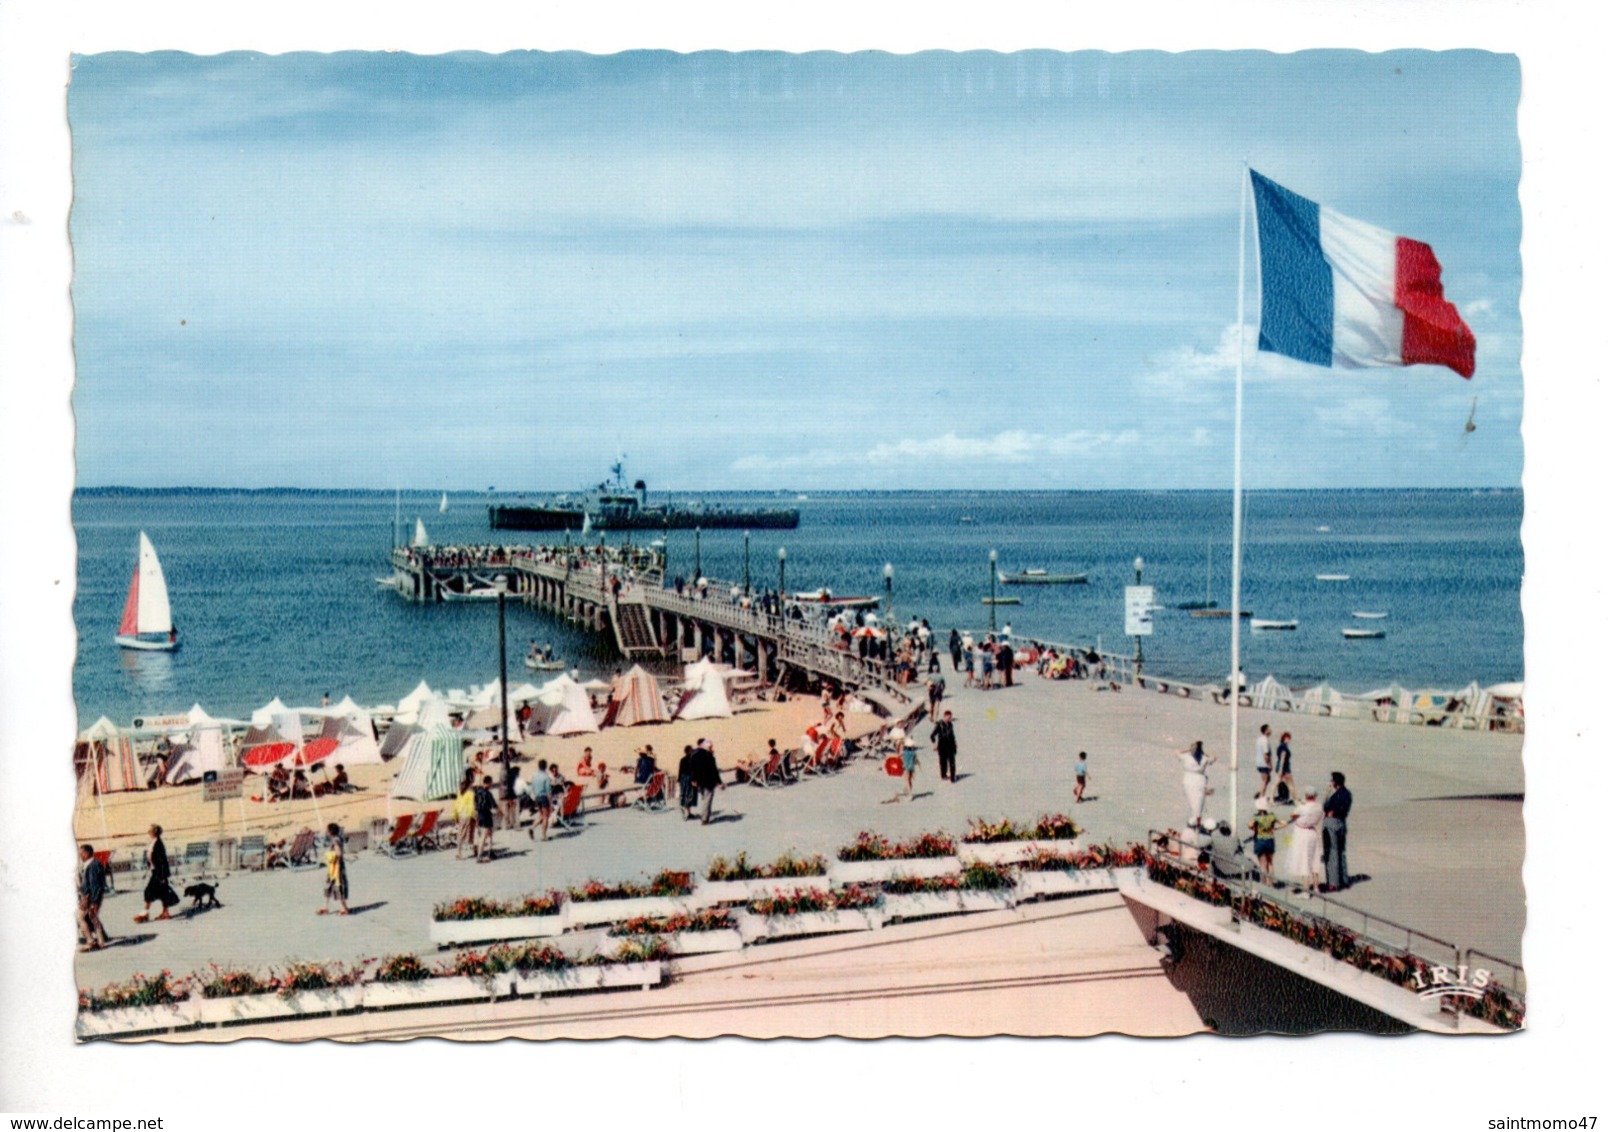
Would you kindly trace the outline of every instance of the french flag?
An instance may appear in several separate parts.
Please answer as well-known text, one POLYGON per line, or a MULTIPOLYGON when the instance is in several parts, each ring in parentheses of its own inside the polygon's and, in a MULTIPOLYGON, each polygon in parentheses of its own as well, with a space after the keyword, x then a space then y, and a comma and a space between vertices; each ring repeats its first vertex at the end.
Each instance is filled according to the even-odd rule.
POLYGON ((1443 297, 1440 264, 1429 246, 1342 215, 1297 194, 1252 170, 1261 266, 1262 302, 1259 348, 1313 364, 1348 368, 1426 364, 1443 365, 1470 379, 1475 369, 1475 337, 1452 304, 1443 297))

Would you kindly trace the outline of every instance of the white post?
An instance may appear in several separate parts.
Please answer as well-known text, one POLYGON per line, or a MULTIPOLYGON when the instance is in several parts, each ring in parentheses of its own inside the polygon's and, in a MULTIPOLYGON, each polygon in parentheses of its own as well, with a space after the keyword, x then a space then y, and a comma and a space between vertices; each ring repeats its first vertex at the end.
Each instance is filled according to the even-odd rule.
POLYGON ((1249 173, 1247 164, 1243 167, 1240 212, 1238 287, 1238 316, 1239 338, 1235 385, 1232 593, 1231 602, 1231 658, 1229 678, 1230 704, 1230 825, 1236 838, 1240 833, 1238 814, 1239 711, 1240 691, 1239 685, 1241 620, 1242 497, 1242 442, 1245 317, 1245 234, 1249 173))

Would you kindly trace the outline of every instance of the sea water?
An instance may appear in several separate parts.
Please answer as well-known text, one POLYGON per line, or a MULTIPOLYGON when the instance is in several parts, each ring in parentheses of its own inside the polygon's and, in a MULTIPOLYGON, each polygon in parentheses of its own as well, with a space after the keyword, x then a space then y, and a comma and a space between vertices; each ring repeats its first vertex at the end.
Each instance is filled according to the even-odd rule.
MULTIPOLYGON (((118 722, 202 706, 215 716, 240 718, 277 696, 292 707, 350 695, 362 704, 394 703, 423 679, 442 691, 490 682, 499 671, 496 603, 412 604, 374 582, 389 573, 397 507, 391 492, 79 491, 73 509, 79 556, 75 616, 80 640, 73 683, 82 727, 104 714, 118 722), (138 531, 149 534, 162 561, 183 646, 174 654, 129 652, 112 643, 136 558, 138 531)), ((953 626, 978 632, 1010 624, 1015 635, 1133 652, 1124 630, 1124 590, 1135 581, 1136 556, 1160 606, 1204 599, 1211 545, 1211 598, 1228 609, 1233 515, 1228 492, 865 492, 677 497, 736 506, 797 506, 802 520, 794 531, 670 531, 668 573, 777 587, 783 546, 788 590, 887 597, 886 565, 892 565, 892 608, 898 621, 924 617, 942 639, 953 626), (991 586, 990 550, 999 570, 1089 574, 1087 585, 991 586), (1017 607, 983 605, 989 593, 1022 598, 1017 607)), ((1270 673, 1298 688, 1324 680, 1353 693, 1385 685, 1450 688, 1523 679, 1521 497, 1520 491, 1367 491, 1254 492, 1246 495, 1242 604, 1259 618, 1299 621, 1296 632, 1241 632, 1242 669, 1253 682, 1270 673), (1344 641, 1347 627, 1383 628, 1383 640, 1344 641), (1353 620, 1357 610, 1389 612, 1386 620, 1353 620), (1347 574, 1349 582, 1318 581, 1318 574, 1347 574)), ((1229 667, 1229 618, 1203 619, 1162 607, 1143 646, 1146 672, 1191 681, 1223 680, 1229 667)), ((460 493, 439 513, 439 491, 401 496, 402 538, 422 516, 433 544, 564 542, 563 534, 491 531, 486 507, 513 496, 460 493)), ((607 674, 620 664, 598 637, 531 608, 508 603, 506 628, 510 680, 542 679, 521 664, 530 640, 545 641, 582 673, 607 674)), ((661 538, 656 532, 615 532, 609 542, 661 538)))

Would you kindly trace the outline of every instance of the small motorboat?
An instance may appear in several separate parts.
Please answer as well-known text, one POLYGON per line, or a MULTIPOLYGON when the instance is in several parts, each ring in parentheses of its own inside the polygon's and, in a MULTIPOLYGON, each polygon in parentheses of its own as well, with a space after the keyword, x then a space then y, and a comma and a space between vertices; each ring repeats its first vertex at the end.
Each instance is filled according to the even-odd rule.
POLYGON ((1371 620, 1380 620, 1385 619, 1389 616, 1388 612, 1378 611, 1353 611, 1351 616, 1358 619, 1371 620))
POLYGON ((1385 637, 1385 631, 1381 629, 1346 628, 1342 630, 1342 637, 1348 640, 1381 639, 1385 637))
POLYGON ((525 666, 529 669, 536 671, 559 671, 564 669, 565 665, 564 661, 556 657, 551 645, 533 645, 524 660, 525 666))
POLYGON ((982 604, 994 606, 1011 605, 1018 605, 1022 604, 1022 598, 1011 596, 1009 597, 985 597, 981 599, 982 604))
MULTIPOLYGON (((1213 607, 1191 610, 1191 616, 1198 618, 1230 618, 1233 613, 1229 610, 1215 608, 1215 602, 1213 607)), ((1243 619, 1253 617, 1252 612, 1248 610, 1241 610, 1239 616, 1243 619)), ((1188 608, 1182 605, 1177 608, 1188 608)))
POLYGON ((1317 581, 1332 582, 1344 582, 1350 580, 1350 574, 1327 573, 1329 574, 1318 574, 1315 576, 1317 581))
POLYGON ((440 596, 443 602, 467 602, 496 601, 498 597, 498 590, 491 586, 470 587, 465 591, 442 590, 440 596))
POLYGON ((385 588, 396 588, 400 579, 394 574, 388 576, 375 578, 375 585, 385 588))
POLYGON ((1294 631, 1298 629, 1298 620, 1281 620, 1259 619, 1252 618, 1250 626, 1253 631, 1294 631))

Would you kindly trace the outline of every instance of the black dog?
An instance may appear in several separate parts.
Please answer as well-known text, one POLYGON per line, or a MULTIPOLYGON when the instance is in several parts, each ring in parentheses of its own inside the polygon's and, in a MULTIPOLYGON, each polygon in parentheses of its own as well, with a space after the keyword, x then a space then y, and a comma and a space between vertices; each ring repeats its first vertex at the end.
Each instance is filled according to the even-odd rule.
POLYGON ((219 908, 224 906, 216 897, 217 885, 208 883, 198 882, 187 886, 184 890, 184 896, 193 900, 190 911, 193 912, 204 907, 211 908, 219 908))

